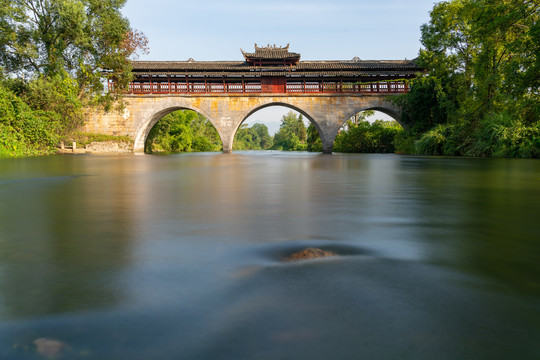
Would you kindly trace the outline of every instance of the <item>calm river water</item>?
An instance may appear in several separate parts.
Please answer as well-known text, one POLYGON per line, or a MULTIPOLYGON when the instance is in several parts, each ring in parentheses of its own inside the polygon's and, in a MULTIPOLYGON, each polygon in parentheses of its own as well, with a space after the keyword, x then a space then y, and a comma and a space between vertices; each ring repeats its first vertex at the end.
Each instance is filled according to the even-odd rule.
POLYGON ((388 155, 321 155, 304 153, 240 152, 230 155, 211 153, 156 156, 106 156, 88 155, 0 160, 0 359, 41 359, 37 338, 63 349, 52 355, 62 359, 522 359, 540 359, 540 160, 429 158, 388 155), (310 246, 334 251, 340 256, 286 263, 282 258, 310 246))

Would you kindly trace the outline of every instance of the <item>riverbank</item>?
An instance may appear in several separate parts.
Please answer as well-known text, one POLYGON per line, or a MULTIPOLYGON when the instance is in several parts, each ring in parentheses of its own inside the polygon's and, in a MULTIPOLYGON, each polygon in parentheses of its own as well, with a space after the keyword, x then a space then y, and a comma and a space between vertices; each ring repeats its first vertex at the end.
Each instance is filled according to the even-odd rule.
POLYGON ((82 146, 77 144, 77 142, 72 142, 72 144, 68 146, 62 143, 58 149, 59 154, 69 154, 73 153, 77 154, 88 153, 102 153, 119 154, 132 153, 132 146, 131 142, 125 141, 105 141, 101 142, 92 142, 88 144, 82 146))

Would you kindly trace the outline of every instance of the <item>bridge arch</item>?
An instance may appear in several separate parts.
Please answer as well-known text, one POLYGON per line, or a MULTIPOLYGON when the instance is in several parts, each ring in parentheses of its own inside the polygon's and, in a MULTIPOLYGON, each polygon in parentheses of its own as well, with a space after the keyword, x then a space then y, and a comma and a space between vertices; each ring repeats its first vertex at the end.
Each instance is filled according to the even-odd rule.
MULTIPOLYGON (((142 118, 139 126, 135 133, 134 146, 134 153, 144 153, 146 141, 151 130, 161 118, 175 111, 182 110, 190 110, 198 113, 204 116, 217 130, 217 124, 208 113, 201 109, 192 105, 190 102, 180 102, 176 104, 165 104, 159 107, 151 109, 153 110, 142 118)), ((222 134, 218 131, 221 140, 223 144, 222 134)))
MULTIPOLYGON (((401 109, 392 103, 387 96, 373 96, 367 95, 359 97, 353 96, 334 99, 325 105, 319 106, 314 112, 319 125, 317 129, 321 138, 323 149, 323 153, 332 153, 333 145, 337 135, 345 123, 353 116, 363 111, 370 110, 376 110, 388 115, 399 122, 401 109)), ((403 128, 404 126, 400 123, 403 128)))
POLYGON ((298 112, 307 119, 316 127, 316 128, 320 135, 322 132, 318 123, 313 116, 303 109, 299 107, 286 102, 280 101, 272 101, 254 107, 246 111, 241 120, 237 125, 232 133, 230 140, 230 146, 232 151, 234 139, 238 130, 248 117, 260 110, 270 107, 275 106, 280 106, 285 107, 298 112))
POLYGON ((349 119, 353 116, 361 112, 370 110, 374 110, 380 112, 389 116, 399 124, 402 128, 406 129, 406 125, 402 123, 400 117, 401 109, 395 105, 391 102, 386 100, 382 101, 378 100, 372 103, 363 104, 357 107, 353 107, 348 115, 344 120, 342 126, 349 119))

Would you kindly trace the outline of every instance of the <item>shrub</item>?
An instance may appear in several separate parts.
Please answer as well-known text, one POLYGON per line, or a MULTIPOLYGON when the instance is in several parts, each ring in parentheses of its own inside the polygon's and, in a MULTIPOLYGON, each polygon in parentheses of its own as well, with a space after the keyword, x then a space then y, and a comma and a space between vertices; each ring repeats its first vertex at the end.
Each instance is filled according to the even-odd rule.
POLYGON ((400 154, 416 154, 415 141, 417 140, 416 136, 412 133, 403 131, 396 133, 394 139, 395 153, 400 154))
POLYGON ((0 85, 0 154, 3 156, 22 156, 48 154, 53 152, 59 140, 58 132, 60 127, 58 115, 52 112, 31 109, 23 100, 5 87, 0 85))
POLYGON ((393 153, 395 150, 394 139, 397 134, 403 131, 400 125, 393 121, 385 121, 377 120, 371 124, 367 121, 361 121, 356 125, 349 123, 348 129, 341 131, 336 137, 333 148, 336 152, 350 152, 373 153, 393 153))
POLYGON ((540 155, 540 120, 527 126, 518 120, 514 120, 510 114, 503 113, 487 116, 474 131, 472 145, 467 154, 473 156, 481 156, 538 158, 540 155))
POLYGON ((443 155, 443 150, 446 140, 447 140, 444 134, 445 130, 445 125, 437 125, 436 127, 424 133, 415 143, 416 152, 419 154, 428 155, 443 155))

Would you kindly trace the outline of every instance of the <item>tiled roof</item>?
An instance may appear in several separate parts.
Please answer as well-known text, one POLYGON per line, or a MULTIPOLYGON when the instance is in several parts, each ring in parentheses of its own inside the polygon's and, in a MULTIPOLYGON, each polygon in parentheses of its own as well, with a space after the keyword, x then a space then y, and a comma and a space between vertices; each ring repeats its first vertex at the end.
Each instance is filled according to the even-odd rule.
POLYGON ((133 71, 136 75, 169 75, 215 77, 240 76, 285 76, 289 77, 300 76, 350 76, 354 77, 375 75, 388 76, 413 75, 422 69, 417 66, 414 60, 361 60, 357 57, 349 61, 340 60, 330 61, 299 61, 301 54, 289 52, 289 45, 284 47, 272 46, 260 47, 255 44, 255 53, 242 52, 246 61, 196 61, 191 58, 187 61, 132 61, 133 71))
POLYGON ((246 62, 232 61, 203 61, 199 62, 193 61, 136 61, 132 62, 133 71, 137 73, 143 72, 147 73, 162 72, 170 73, 213 72, 225 72, 231 75, 240 72, 265 72, 263 71, 278 72, 283 71, 288 73, 292 72, 321 71, 381 71, 408 70, 417 71, 421 70, 413 60, 366 60, 362 61, 300 61, 294 66, 286 66, 282 65, 270 66, 252 66, 246 62))

